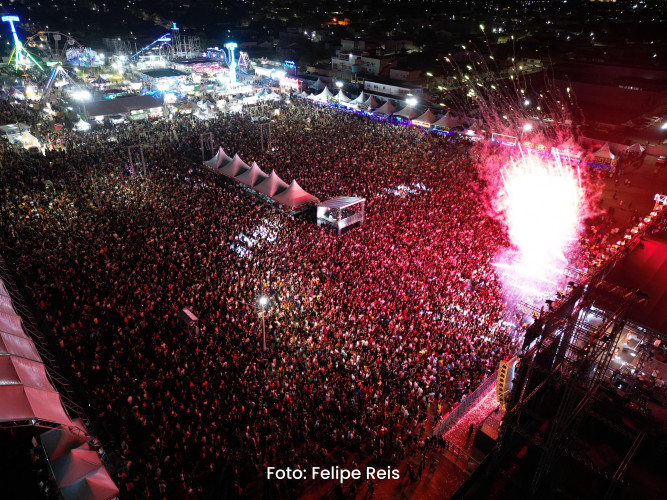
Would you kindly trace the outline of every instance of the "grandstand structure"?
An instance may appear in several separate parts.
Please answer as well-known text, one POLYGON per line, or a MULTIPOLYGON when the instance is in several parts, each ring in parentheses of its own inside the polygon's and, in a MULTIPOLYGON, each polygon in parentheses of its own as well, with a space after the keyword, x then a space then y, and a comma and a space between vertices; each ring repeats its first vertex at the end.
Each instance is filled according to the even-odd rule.
POLYGON ((667 313, 664 280, 655 274, 667 272, 667 196, 656 195, 654 210, 612 247, 608 258, 592 271, 569 283, 570 292, 549 303, 549 311, 540 314, 526 330, 523 347, 517 358, 504 363, 515 371, 501 370, 498 383, 501 403, 506 409, 493 450, 459 490, 455 498, 488 498, 492 494, 545 497, 574 498, 583 490, 609 499, 640 487, 652 488, 639 476, 651 473, 654 458, 663 456, 667 442, 667 399, 655 375, 661 372, 656 368, 667 361, 664 348, 667 337, 667 313))

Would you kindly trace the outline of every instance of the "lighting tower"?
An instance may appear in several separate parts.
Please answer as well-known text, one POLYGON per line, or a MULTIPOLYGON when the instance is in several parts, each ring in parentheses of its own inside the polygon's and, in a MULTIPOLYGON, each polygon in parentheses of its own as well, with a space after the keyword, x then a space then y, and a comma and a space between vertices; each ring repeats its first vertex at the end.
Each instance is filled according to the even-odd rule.
POLYGON ((237 43, 233 42, 228 42, 223 46, 229 51, 229 56, 230 80, 232 84, 236 84, 236 69, 237 65, 235 59, 234 50, 238 47, 237 43))

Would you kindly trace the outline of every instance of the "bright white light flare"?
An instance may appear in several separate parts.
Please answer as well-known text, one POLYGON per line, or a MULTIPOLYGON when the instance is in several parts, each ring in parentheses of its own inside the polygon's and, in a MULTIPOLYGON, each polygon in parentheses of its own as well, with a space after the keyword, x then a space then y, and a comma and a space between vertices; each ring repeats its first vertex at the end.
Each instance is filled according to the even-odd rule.
POLYGON ((546 280, 555 272, 562 271, 566 264, 564 253, 566 246, 577 238, 580 221, 583 215, 583 206, 584 194, 581 188, 576 168, 569 165, 563 165, 556 156, 548 155, 527 154, 517 159, 512 160, 503 167, 502 172, 504 184, 499 196, 500 205, 503 210, 511 241, 518 250, 518 265, 522 274, 546 280))

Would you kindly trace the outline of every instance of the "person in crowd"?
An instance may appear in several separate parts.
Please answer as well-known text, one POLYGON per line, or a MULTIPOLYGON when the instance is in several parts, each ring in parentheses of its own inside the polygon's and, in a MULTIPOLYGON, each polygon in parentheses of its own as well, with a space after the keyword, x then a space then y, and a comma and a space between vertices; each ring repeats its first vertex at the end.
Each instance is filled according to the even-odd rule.
MULTIPOLYGON (((3 103, 0 111, 8 121, 26 120, 46 146, 45 155, 34 157, 3 143, 0 189, 1 253, 12 256, 91 404, 91 415, 107 451, 122 459, 117 479, 125 490, 141 497, 198 498, 223 470, 230 478, 229 496, 253 495, 268 466, 308 467, 326 464, 334 451, 361 463, 365 456, 385 465, 393 457, 415 455, 435 408, 442 416, 497 368, 499 361, 516 349, 521 316, 510 314, 492 261, 498 251, 509 244, 506 233, 473 193, 486 187, 466 143, 299 100, 283 102, 273 125, 273 149, 263 151, 249 111, 204 122, 188 116, 103 127, 87 132, 51 131, 25 109, 3 103), (340 237, 301 217, 288 217, 220 175, 202 168, 198 159, 201 133, 210 131, 231 157, 234 152, 289 181, 295 179, 308 191, 322 199, 345 194, 367 198, 365 225, 340 237), (126 150, 133 144, 145 143, 146 176, 133 175, 126 150), (270 296, 266 314, 267 353, 262 352, 257 302, 261 293, 270 296), (196 330, 182 327, 176 313, 187 306, 200 318, 196 330)), ((603 233, 612 220, 602 216, 592 221, 583 234, 581 248, 569 256, 576 267, 586 267, 604 250, 603 233)))

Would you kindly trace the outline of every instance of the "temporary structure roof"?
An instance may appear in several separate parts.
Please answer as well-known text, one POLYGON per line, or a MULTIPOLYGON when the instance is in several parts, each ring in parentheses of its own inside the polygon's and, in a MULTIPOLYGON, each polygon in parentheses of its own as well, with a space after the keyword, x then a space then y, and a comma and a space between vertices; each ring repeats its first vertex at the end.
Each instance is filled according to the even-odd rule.
POLYGON ((236 153, 233 158, 225 165, 219 169, 219 172, 226 176, 234 178, 243 173, 248 171, 252 168, 244 162, 236 153))
POLYGON ((638 324, 661 333, 667 331, 667 289, 664 285, 667 281, 667 232, 661 231, 642 238, 642 244, 636 246, 633 251, 613 268, 605 279, 612 285, 618 285, 626 289, 640 289, 648 295, 646 300, 633 306, 628 313, 628 318, 638 324))
POLYGON ((352 102, 359 104, 361 104, 368 99, 369 96, 366 95, 365 92, 362 91, 352 102))
POLYGON ((0 408, 0 422, 7 422, 38 419, 64 425, 72 425, 71 421, 65 412, 58 394, 55 390, 49 391, 37 388, 14 384, 0 385, 0 398, 3 404, 0 408))
POLYGON ((576 142, 573 137, 569 137, 567 140, 560 145, 558 147, 559 150, 563 150, 574 151, 581 150, 581 146, 579 146, 576 142))
POLYGON ((24 359, 18 356, 11 355, 0 356, 0 385, 22 385, 50 391, 54 391, 53 387, 48 377, 44 366, 41 362, 24 359))
POLYGON ((326 88, 326 84, 319 78, 308 87, 310 88, 318 90, 322 90, 322 89, 326 88))
POLYGON ((418 122, 427 124, 431 125, 437 121, 437 118, 430 109, 427 109, 427 111, 418 117, 413 119, 413 122, 418 122))
POLYGON ((0 312, 0 330, 5 332, 23 337, 27 337, 22 327, 20 317, 14 313, 10 313, 0 312))
POLYGON ((54 477, 64 499, 80 500, 84 499, 97 500, 107 500, 118 496, 119 491, 103 465, 96 450, 89 445, 83 437, 68 430, 54 429, 43 433, 40 437, 44 450, 49 460, 54 477))
POLYGON ((86 476, 86 475, 94 472, 102 466, 98 453, 86 443, 85 443, 71 450, 59 458, 51 461, 52 470, 57 483, 60 487, 69 485, 86 476))
POLYGON ((118 497, 119 491, 106 470, 102 466, 93 472, 66 486, 60 488, 61 494, 65 500, 108 500, 118 497))
POLYGON ((611 151, 608 143, 605 143, 602 147, 593 153, 594 156, 598 158, 603 158, 613 160, 617 157, 611 152, 611 151))
POLYGON ((419 116, 419 114, 412 106, 408 105, 407 104, 404 108, 399 111, 394 113, 393 116, 396 116, 411 120, 419 116))
POLYGON ((254 186, 254 189, 258 192, 263 194, 271 198, 277 194, 287 189, 288 185, 275 173, 275 170, 272 170, 268 178, 254 186))
POLYGON ((380 105, 378 101, 372 96, 370 96, 367 100, 363 102, 364 105, 368 107, 368 109, 373 110, 380 107, 380 105))
POLYGON ((53 386, 34 344, 24 331, 21 318, 14 312, 15 308, 4 284, 0 279, 0 402, 0 422, 9 422, 25 420, 42 420, 64 425, 73 425, 65 411, 58 393, 53 386))
POLYGON ((460 121, 456 118, 448 111, 445 115, 434 123, 434 127, 439 127, 443 128, 452 129, 460 125, 460 121))
POLYGON ((254 161, 251 167, 247 170, 241 173, 234 177, 237 181, 247 186, 251 187, 255 186, 264 180, 268 178, 268 175, 264 172, 261 169, 254 161))
POLYGON ((333 93, 327 88, 329 87, 325 87, 323 91, 320 93, 314 96, 314 99, 319 101, 326 102, 329 98, 333 98, 335 97, 333 93))
POLYGON ((41 359, 33 343, 30 339, 4 332, 0 332, 0 355, 6 354, 19 356, 30 360, 39 362, 41 359))
POLYGON ((80 446, 86 442, 86 440, 83 436, 67 430, 57 429, 53 429, 41 434, 40 437, 44 451, 52 462, 53 461, 65 455, 74 449, 80 446))
POLYGON ((287 189, 273 196, 273 199, 280 204, 291 209, 310 203, 320 201, 316 197, 308 193, 300 187, 294 179, 287 189))
POLYGON ((347 103, 351 101, 351 99, 344 94, 341 88, 334 98, 335 99, 339 102, 343 103, 347 103))
POLYGON ((374 110, 373 113, 378 114, 386 115, 388 116, 395 112, 396 108, 392 105, 390 101, 386 101, 382 106, 377 109, 374 110))
POLYGON ((119 97, 114 99, 110 99, 95 101, 86 104, 86 111, 89 116, 102 116, 128 113, 134 110, 139 110, 161 108, 164 103, 156 99, 150 95, 137 95, 135 96, 119 97))
POLYGON ((81 119, 79 121, 74 124, 75 128, 78 130, 87 130, 91 128, 91 126, 88 122, 81 119))
POLYGON ((629 152, 633 152, 640 153, 644 152, 645 148, 638 143, 635 143, 628 147, 626 151, 629 152))
POLYGON ((228 163, 232 162, 232 158, 229 157, 224 151, 222 147, 219 147, 219 149, 215 156, 209 160, 202 162, 208 167, 216 169, 228 164, 228 163))
POLYGON ((318 204, 319 207, 334 208, 341 209, 350 206, 366 200, 360 197, 344 196, 335 198, 330 199, 318 204))

